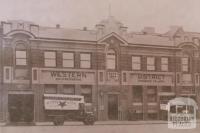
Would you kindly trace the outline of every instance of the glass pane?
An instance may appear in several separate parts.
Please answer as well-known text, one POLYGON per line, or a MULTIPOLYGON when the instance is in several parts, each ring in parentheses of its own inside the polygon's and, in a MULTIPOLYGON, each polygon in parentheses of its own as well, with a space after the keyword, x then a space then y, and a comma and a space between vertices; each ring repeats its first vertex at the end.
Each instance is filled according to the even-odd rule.
POLYGON ((81 54, 80 57, 81 60, 90 60, 90 54, 83 53, 85 54, 81 54))
POLYGON ((16 59, 16 65, 27 65, 26 59, 16 59))
POLYGON ((140 57, 133 56, 132 58, 132 62, 139 63, 140 63, 140 57))
POLYGON ((147 57, 147 64, 149 64, 154 65, 155 59, 154 57, 147 57))
POLYGON ((187 72, 188 70, 188 66, 187 65, 183 65, 182 67, 182 71, 183 71, 187 72))
POLYGON ((90 61, 81 61, 81 65, 80 63, 81 66, 79 67, 84 68, 90 68, 91 66, 90 61))
POLYGON ((107 59, 115 59, 115 55, 111 54, 113 55, 108 54, 110 55, 107 55, 107 59))
POLYGON ((74 61, 72 60, 63 60, 63 67, 74 67, 74 61))
POLYGON ((57 93, 57 85, 50 84, 46 84, 45 87, 45 93, 51 93, 49 94, 53 93, 51 94, 56 93, 57 93))
POLYGON ((45 52, 44 55, 45 58, 54 58, 52 59, 56 58, 55 52, 45 52))
POLYGON ((168 71, 168 65, 161 65, 161 70, 164 71, 168 71))
POLYGON ((115 60, 111 59, 108 59, 107 62, 107 68, 110 69, 115 69, 115 60))
POLYGON ((27 69, 15 69, 15 79, 20 80, 25 80, 29 78, 29 74, 27 69))
POLYGON ((26 51, 16 51, 16 58, 26 58, 26 51))
POLYGON ((74 59, 74 54, 72 53, 63 53, 63 59, 74 59))
POLYGON ((186 57, 182 58, 182 64, 188 64, 188 59, 189 58, 186 57))
POLYGON ((55 88, 45 88, 45 93, 52 94, 53 94, 57 93, 57 89, 55 88))
POLYGON ((72 85, 64 85, 63 88, 63 93, 66 94, 71 94, 71 95, 75 94, 75 87, 72 85))
POLYGON ((155 70, 155 66, 152 66, 148 65, 147 68, 147 70, 155 70))
POLYGON ((55 67, 56 65, 56 61, 55 60, 51 60, 45 59, 45 66, 55 67))
POLYGON ((168 58, 161 58, 161 64, 168 64, 168 58))
POLYGON ((133 64, 132 67, 133 70, 140 70, 141 68, 141 64, 133 64))

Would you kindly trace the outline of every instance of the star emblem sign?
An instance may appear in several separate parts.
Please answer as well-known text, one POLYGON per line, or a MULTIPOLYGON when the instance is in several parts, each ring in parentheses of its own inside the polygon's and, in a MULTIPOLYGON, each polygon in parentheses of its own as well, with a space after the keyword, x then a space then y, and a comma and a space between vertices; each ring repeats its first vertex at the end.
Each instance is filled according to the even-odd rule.
POLYGON ((66 107, 66 102, 64 101, 65 102, 60 101, 58 105, 61 106, 62 109, 65 105, 66 107))

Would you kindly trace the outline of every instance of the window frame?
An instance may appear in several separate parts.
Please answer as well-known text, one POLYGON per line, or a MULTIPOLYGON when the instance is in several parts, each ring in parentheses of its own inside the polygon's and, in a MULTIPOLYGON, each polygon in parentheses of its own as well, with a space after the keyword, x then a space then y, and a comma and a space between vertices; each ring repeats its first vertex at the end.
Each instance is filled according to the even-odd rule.
POLYGON ((181 57, 181 71, 184 72, 189 72, 189 59, 190 61, 189 57, 181 57), (187 59, 187 62, 186 60, 187 63, 184 63, 183 59, 187 59), (187 70, 185 68, 186 66, 187 70))
POLYGON ((167 71, 165 72, 169 71, 169 58, 167 57, 161 57, 161 71, 167 71), (163 63, 163 59, 167 59, 167 63, 164 61, 163 63), (166 66, 167 69, 163 69, 163 66, 165 68, 166 65, 167 67, 166 66))
MULTIPOLYGON (((75 56, 74 52, 71 52, 65 51, 63 52, 62 53, 62 67, 67 68, 74 68, 75 66, 75 56), (72 54, 72 58, 70 60, 69 58, 67 59, 64 58, 64 54, 72 54), (72 61, 72 66, 67 66, 63 65, 66 64, 64 62, 67 61, 72 61)), ((68 64, 68 63, 67 62, 67 64, 68 64)))
POLYGON ((80 53, 80 67, 80 68, 85 69, 90 69, 91 67, 91 63, 92 65, 91 61, 91 57, 92 59, 91 53, 85 52, 84 52, 80 53), (88 59, 82 59, 82 56, 81 55, 85 55, 83 54, 88 55, 89 55, 90 59, 89 57, 89 61, 88 59), (85 62, 89 62, 89 66, 85 67, 85 65, 83 68, 82 63, 85 62))
POLYGON ((15 52, 15 65, 18 66, 27 66, 28 65, 27 58, 28 60, 27 55, 27 50, 23 49, 16 49, 15 52), (17 54, 18 56, 17 52, 25 52, 25 57, 19 57, 21 56, 17 57, 17 54), (19 62, 19 65, 17 60, 25 60, 25 64, 20 64, 19 62))
POLYGON ((117 61, 116 58, 117 60, 116 51, 114 49, 109 49, 106 54, 106 68, 111 70, 115 70, 117 68, 116 63, 117 65, 117 61), (111 66, 109 63, 111 60, 113 62, 114 60, 114 65, 111 66), (113 57, 112 58, 112 56, 113 56, 113 57))
POLYGON ((132 70, 141 70, 141 65, 142 67, 141 60, 141 56, 134 55, 131 57, 132 65, 132 70), (139 59, 138 63, 137 61, 133 61, 133 58, 138 58, 139 59), (135 64, 135 65, 139 65, 139 68, 135 67, 134 66, 134 62, 135 64))
POLYGON ((44 66, 47 67, 56 67, 57 65, 56 60, 57 56, 56 55, 56 51, 44 51, 44 66), (55 58, 53 58, 47 57, 46 59, 45 54, 46 53, 54 53, 55 54, 55 58), (51 61, 54 60, 55 64, 56 65, 47 65, 46 62, 47 60, 51 61))
POLYGON ((148 71, 155 71, 156 69, 156 65, 155 67, 156 62, 156 58, 151 56, 147 56, 149 57, 146 57, 146 62, 147 68, 146 66, 147 70, 148 71), (149 63, 148 60, 149 59, 153 59, 153 63, 149 63), (152 67, 153 67, 153 69, 149 69, 152 67))

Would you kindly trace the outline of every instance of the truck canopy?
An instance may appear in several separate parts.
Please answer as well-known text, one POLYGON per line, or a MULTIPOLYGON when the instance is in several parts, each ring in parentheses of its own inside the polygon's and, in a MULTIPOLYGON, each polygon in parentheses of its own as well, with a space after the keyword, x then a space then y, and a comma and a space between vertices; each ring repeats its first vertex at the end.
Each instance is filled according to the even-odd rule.
POLYGON ((79 105, 80 103, 84 103, 84 96, 78 95, 71 95, 55 94, 44 94, 44 106, 45 110, 77 110, 79 109, 79 105))

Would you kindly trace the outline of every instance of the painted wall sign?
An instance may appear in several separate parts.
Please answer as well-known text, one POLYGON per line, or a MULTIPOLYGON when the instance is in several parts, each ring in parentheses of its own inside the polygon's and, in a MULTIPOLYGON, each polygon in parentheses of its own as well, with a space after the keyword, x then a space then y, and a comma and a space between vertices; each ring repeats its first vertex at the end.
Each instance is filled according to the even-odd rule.
POLYGON ((79 103, 84 103, 84 98, 83 96, 75 95, 69 95, 53 94, 44 94, 44 106, 46 110, 78 110, 79 108, 79 103))
POLYGON ((95 82, 95 72, 79 71, 67 71, 61 70, 63 71, 57 70, 41 70, 40 77, 41 75, 40 82, 44 84, 48 83, 57 84, 66 84, 70 83, 83 84, 94 84, 95 82))
POLYGON ((119 80, 119 73, 117 72, 107 72, 107 82, 113 83, 117 82, 118 84, 119 80))
POLYGON ((131 75, 130 73, 129 82, 129 83, 140 84, 144 84, 142 85, 149 84, 153 84, 162 85, 166 84, 168 85, 172 84, 172 75, 158 74, 153 74, 137 73, 132 73, 131 75))

